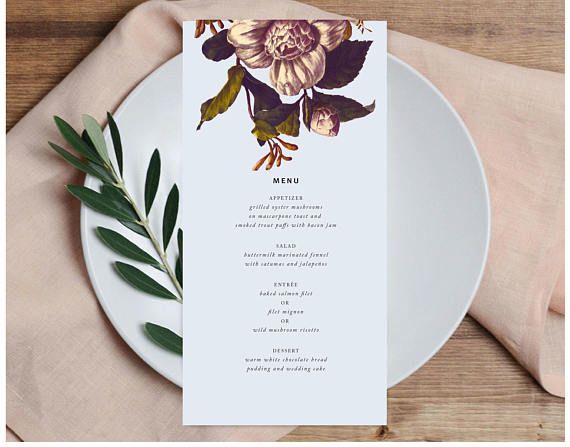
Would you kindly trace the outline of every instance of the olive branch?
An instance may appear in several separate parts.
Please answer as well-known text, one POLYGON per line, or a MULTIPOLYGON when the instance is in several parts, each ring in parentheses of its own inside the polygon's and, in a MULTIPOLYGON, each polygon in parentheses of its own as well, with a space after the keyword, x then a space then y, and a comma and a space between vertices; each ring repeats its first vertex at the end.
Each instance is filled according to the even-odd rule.
MULTIPOLYGON (((110 159, 102 129, 96 120, 87 114, 82 117, 84 129, 81 135, 70 125, 60 117, 54 116, 55 123, 61 135, 80 157, 76 156, 53 142, 48 142, 52 149, 71 165, 81 171, 102 181, 99 192, 84 186, 76 185, 67 185, 68 191, 88 207, 100 213, 117 219, 120 223, 140 237, 144 237, 150 240, 155 252, 154 256, 142 249, 123 235, 109 228, 97 227, 96 232, 101 241, 118 254, 135 261, 152 266, 167 276, 175 292, 164 286, 135 266, 121 261, 116 261, 113 266, 121 278, 136 289, 159 298, 182 302, 183 298, 182 256, 183 232, 180 227, 177 232, 177 244, 178 254, 174 268, 168 261, 167 250, 175 229, 179 210, 179 191, 176 183, 172 186, 168 195, 163 213, 161 242, 151 227, 148 219, 160 183, 161 163, 159 150, 155 149, 151 157, 146 174, 144 194, 144 209, 138 206, 126 186, 123 176, 123 153, 121 139, 118 127, 111 114, 107 112, 107 116, 116 162, 116 167, 110 159)), ((144 331, 148 338, 163 348, 178 354, 182 354, 182 338, 171 330, 151 322, 145 322, 144 331)))

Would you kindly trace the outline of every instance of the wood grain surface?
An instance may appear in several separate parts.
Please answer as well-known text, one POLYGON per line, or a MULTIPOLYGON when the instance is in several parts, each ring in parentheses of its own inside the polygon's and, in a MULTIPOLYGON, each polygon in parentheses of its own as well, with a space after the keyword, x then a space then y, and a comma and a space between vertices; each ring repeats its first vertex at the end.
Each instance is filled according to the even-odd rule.
MULTIPOLYGON (((468 440, 473 441, 564 440, 564 400, 548 395, 536 383, 487 332, 468 316, 451 339, 437 355, 412 376, 389 391, 389 422, 387 427, 300 427, 282 439, 289 441, 327 440, 468 440)), ((562 72, 564 68, 564 1, 558 0, 306 0, 309 4, 357 18, 387 20, 392 29, 493 59, 534 68, 562 72)), ((87 55, 139 0, 115 0, 108 2, 92 0, 7 0, 7 105, 6 124, 9 129, 87 55)))

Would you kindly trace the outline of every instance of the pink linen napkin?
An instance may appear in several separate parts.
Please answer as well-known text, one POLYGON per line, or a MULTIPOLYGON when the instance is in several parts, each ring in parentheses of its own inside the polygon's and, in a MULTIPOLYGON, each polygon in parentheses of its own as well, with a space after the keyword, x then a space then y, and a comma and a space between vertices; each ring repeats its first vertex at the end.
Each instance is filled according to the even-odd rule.
MULTIPOLYGON (((181 22, 198 18, 333 18, 337 16, 288 0, 272 1, 187 0, 178 2, 150 1, 137 7, 122 20, 106 39, 7 134, 7 425, 25 441, 90 441, 277 440, 293 427, 182 427, 181 422, 181 391, 144 364, 118 336, 106 318, 92 290, 83 261, 79 235, 79 204, 62 187, 67 183, 80 183, 83 178, 49 151, 46 141, 60 141, 51 118, 56 113, 79 127, 80 115, 88 112, 103 121, 106 110, 114 110, 128 93, 154 69, 181 51, 181 22)), ((492 205, 492 239, 486 273, 471 312, 550 393, 563 396, 563 336, 564 315, 562 278, 563 254, 563 75, 511 66, 456 51, 391 31, 388 50, 428 77, 454 105, 472 133, 484 163, 490 186, 492 205)))

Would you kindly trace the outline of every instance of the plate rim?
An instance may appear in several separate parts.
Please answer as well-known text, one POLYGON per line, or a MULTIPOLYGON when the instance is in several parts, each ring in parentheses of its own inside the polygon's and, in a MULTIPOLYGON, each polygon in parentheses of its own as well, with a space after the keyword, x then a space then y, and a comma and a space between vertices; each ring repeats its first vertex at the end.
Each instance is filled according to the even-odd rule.
POLYGON ((412 66, 398 58, 388 53, 389 59, 409 70, 425 83, 445 104, 461 127, 461 129, 469 142, 477 164, 482 181, 484 191, 486 220, 485 237, 485 244, 481 266, 469 298, 466 302, 460 316, 450 329, 446 336, 415 368, 411 368, 399 378, 392 383, 388 383, 387 388, 391 388, 408 378, 421 368, 439 352, 442 348, 450 339, 466 316, 473 302, 481 284, 488 258, 491 235, 491 207, 488 181, 483 163, 475 142, 465 123, 455 108, 443 93, 427 78, 412 66))
MULTIPOLYGON (((459 114, 450 102, 434 84, 422 74, 410 65, 393 55, 388 53, 386 57, 411 72, 426 84, 443 102, 460 126, 470 145, 476 161, 482 181, 484 191, 486 220, 485 237, 485 245, 481 265, 470 296, 457 320, 450 328, 445 338, 414 367, 407 370, 393 381, 387 383, 387 389, 392 388, 415 373, 437 354, 442 347, 446 344, 466 316, 480 286, 484 273, 488 258, 491 235, 491 208, 488 182, 484 167, 476 145, 467 127, 459 114)), ((168 369, 164 368, 150 357, 137 349, 133 341, 113 317, 97 279, 95 271, 93 258, 91 254, 88 241, 87 214, 88 209, 82 202, 80 214, 80 235, 84 261, 87 269, 88 275, 98 301, 111 324, 115 330, 134 353, 156 372, 182 389, 182 385, 168 369)), ((179 53, 164 62, 138 83, 127 95, 112 115, 118 119, 133 99, 140 94, 145 85, 165 70, 165 67, 183 54, 179 53)), ((93 176, 85 175, 84 186, 92 186, 97 181, 93 176)), ((105 140, 110 141, 110 133, 108 123, 104 129, 105 140)))

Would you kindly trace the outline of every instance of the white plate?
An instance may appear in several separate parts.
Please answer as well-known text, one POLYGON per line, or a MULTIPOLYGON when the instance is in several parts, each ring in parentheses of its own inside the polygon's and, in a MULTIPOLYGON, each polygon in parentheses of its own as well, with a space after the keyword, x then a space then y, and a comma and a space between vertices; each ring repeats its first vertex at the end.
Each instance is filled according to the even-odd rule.
MULTIPOLYGON (((388 385, 392 386, 410 375, 434 355, 452 334, 466 313, 479 284, 486 259, 490 232, 489 198, 483 169, 474 144, 468 131, 455 111, 437 89, 410 67, 390 55, 388 66, 388 158, 389 251, 388 256, 388 385)), ((182 149, 181 133, 182 119, 182 59, 180 55, 166 63, 145 79, 128 97, 114 115, 123 138, 126 182, 138 203, 143 203, 143 186, 147 165, 154 147, 160 148, 163 169, 160 188, 151 215, 151 225, 160 229, 161 213, 170 185, 178 180, 182 149)), ((140 294, 121 280, 111 266, 118 256, 100 242, 94 232, 96 226, 103 225, 131 235, 152 253, 152 248, 145 239, 130 232, 117 222, 83 206, 81 224, 83 248, 89 274, 99 300, 111 322, 122 337, 141 358, 158 372, 179 386, 182 382, 182 358, 163 350, 148 340, 142 330, 143 322, 150 321, 167 326, 181 334, 181 304, 140 294)), ((85 185, 98 189, 98 180, 87 177, 85 185)), ((150 269, 146 271, 160 279, 160 273, 150 269)), ((105 134, 110 145, 108 128, 105 134)), ((189 340, 191 344, 202 340, 189 340)))

